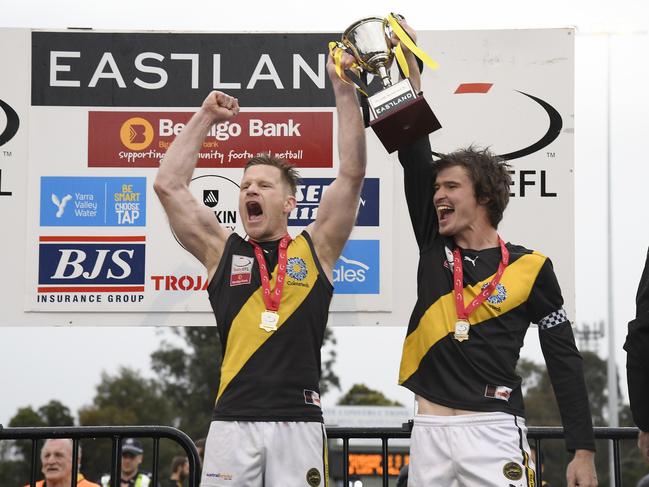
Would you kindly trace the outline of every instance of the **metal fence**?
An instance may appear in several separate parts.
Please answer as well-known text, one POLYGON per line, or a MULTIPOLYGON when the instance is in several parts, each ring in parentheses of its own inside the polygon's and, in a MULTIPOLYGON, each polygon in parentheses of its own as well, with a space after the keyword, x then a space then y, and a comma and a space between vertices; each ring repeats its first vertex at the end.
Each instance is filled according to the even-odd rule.
MULTIPOLYGON (((121 447, 123 438, 153 438, 153 470, 152 485, 157 485, 159 450, 159 441, 163 438, 174 441, 183 448, 189 461, 189 472, 188 487, 198 487, 200 479, 200 459, 194 443, 186 434, 175 428, 163 426, 91 427, 2 428, 0 424, 0 440, 31 440, 32 446, 30 487, 35 487, 38 461, 37 441, 52 438, 69 438, 73 440, 72 475, 72 487, 76 487, 78 463, 77 451, 80 439, 112 438, 111 472, 111 485, 118 485, 114 480, 120 478, 121 447)), ((401 428, 355 428, 333 427, 326 428, 329 440, 341 439, 343 443, 343 463, 344 485, 349 485, 349 440, 354 439, 381 439, 381 449, 384 467, 387 463, 389 439, 410 439, 410 425, 406 424, 401 428)), ((637 428, 617 428, 595 427, 595 439, 609 440, 613 446, 613 476, 616 487, 621 487, 620 441, 636 438, 638 432, 637 428)), ((528 427, 528 442, 539 453, 538 464, 542 462, 542 440, 563 439, 563 427, 528 427)), ((389 477, 387 468, 382 468, 383 487, 388 487, 389 477)), ((536 485, 542 486, 542 469, 536 468, 536 485)))
POLYGON ((32 444, 31 453, 30 486, 35 487, 37 474, 38 458, 37 442, 44 439, 65 438, 73 439, 72 456, 72 482, 71 487, 77 487, 79 439, 90 439, 107 438, 112 439, 111 465, 110 474, 110 486, 120 486, 121 458, 122 441, 126 438, 153 438, 153 451, 152 486, 158 485, 159 455, 159 446, 160 439, 168 439, 173 441, 183 448, 189 461, 189 470, 188 487, 198 487, 200 479, 200 462, 198 452, 192 440, 183 432, 175 428, 164 426, 131 426, 117 427, 109 426, 87 427, 37 427, 3 428, 0 424, 0 440, 31 440, 32 444))
MULTIPOLYGON (((327 428, 328 439, 343 439, 343 463, 344 485, 349 485, 349 439, 381 439, 381 451, 383 459, 383 466, 387 465, 388 451, 388 439, 410 439, 411 424, 404 424, 403 428, 347 428, 337 427, 327 428)), ((602 439, 611 441, 613 445, 613 462, 615 486, 621 487, 620 441, 636 438, 638 433, 637 428, 620 428, 594 427, 595 439, 602 439)), ((529 427, 527 436, 531 447, 536 449, 538 455, 537 464, 541 464, 543 460, 541 447, 543 440, 564 439, 563 428, 559 427, 529 427)), ((383 467, 382 472, 383 487, 388 487, 389 483, 388 469, 383 467)), ((536 486, 542 486, 542 475, 541 468, 536 468, 536 486)))

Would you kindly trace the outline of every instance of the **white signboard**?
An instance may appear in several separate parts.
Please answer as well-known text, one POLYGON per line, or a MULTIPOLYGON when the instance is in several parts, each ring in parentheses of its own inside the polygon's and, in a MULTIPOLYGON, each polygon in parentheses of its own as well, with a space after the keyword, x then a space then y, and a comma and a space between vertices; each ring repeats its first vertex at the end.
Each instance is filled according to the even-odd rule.
MULTIPOLYGON (((289 232, 296 235, 315 218, 320 199, 337 172, 336 119, 333 96, 325 71, 327 42, 340 34, 238 34, 0 30, 0 63, 9 75, 0 80, 0 103, 5 119, 0 124, 0 213, 5 221, 7 249, 0 258, 7 273, 1 299, 7 313, 1 325, 213 325, 204 269, 176 240, 152 188, 159 160, 210 89, 219 89, 238 96, 243 112, 229 123, 215 126, 205 140, 190 188, 197 199, 212 209, 220 223, 244 235, 238 212, 238 185, 246 159, 265 151, 296 163, 303 179, 297 195, 298 207, 289 217, 289 232)), ((422 91, 443 126, 430 137, 433 151, 442 153, 473 144, 489 146, 513 165, 510 207, 499 230, 504 239, 538 250, 553 259, 570 315, 574 314, 573 120, 573 30, 419 32, 419 45, 441 65, 437 71, 424 70, 422 91)), ((335 292, 330 323, 336 325, 405 325, 415 300, 418 255, 404 201, 400 165, 368 128, 368 169, 356 227, 334 270, 335 292)))

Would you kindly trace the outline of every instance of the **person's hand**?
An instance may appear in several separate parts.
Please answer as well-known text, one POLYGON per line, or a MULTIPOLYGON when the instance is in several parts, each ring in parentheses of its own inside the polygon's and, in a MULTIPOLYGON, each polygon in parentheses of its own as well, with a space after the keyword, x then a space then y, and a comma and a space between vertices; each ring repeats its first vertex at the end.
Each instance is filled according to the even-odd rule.
POLYGON ((638 436, 638 440, 637 445, 643 458, 649 463, 649 432, 640 431, 638 436))
MULTIPOLYGON (((421 81, 418 63, 414 55, 406 45, 404 42, 400 44, 410 71, 409 78, 412 85, 415 91, 419 92, 421 88, 421 81)), ((399 24, 415 43, 417 42, 417 36, 415 31, 405 20, 402 15, 394 14, 399 24)), ((393 47, 396 47, 400 42, 398 38, 394 32, 392 32, 391 41, 393 47)))
MULTIPOLYGON (((400 25, 406 32, 416 45, 417 39, 417 35, 415 31, 406 21, 404 17, 397 14, 394 15, 400 25)), ((391 38, 391 42, 394 48, 400 43, 399 39, 393 31, 392 33, 391 38)), ((406 45, 402 43, 402 48, 405 54, 411 53, 410 52, 406 45)))
POLYGON ((238 99, 219 91, 214 90, 208 95, 203 102, 202 106, 202 110, 209 114, 214 123, 224 122, 229 120, 238 114, 240 110, 238 99))
POLYGON ((598 483, 597 478, 594 461, 594 452, 587 450, 576 450, 573 460, 568 464, 566 475, 568 487, 597 487, 598 483))
MULTIPOLYGON (((354 91, 355 88, 351 81, 345 74, 344 70, 351 69, 355 62, 355 57, 343 50, 341 58, 341 67, 342 71, 341 74, 348 83, 346 83, 337 75, 335 61, 331 53, 329 55, 327 63, 327 72, 335 91, 340 89, 354 91)), ((341 48, 333 48, 337 50, 341 48)))

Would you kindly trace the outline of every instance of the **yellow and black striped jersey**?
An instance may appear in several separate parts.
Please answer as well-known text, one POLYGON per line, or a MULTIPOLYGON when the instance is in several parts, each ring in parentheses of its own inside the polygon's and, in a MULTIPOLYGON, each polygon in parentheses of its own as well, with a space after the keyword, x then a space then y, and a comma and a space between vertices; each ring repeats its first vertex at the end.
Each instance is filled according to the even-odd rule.
MULTIPOLYGON (((333 288, 320 265, 308 233, 304 231, 289 243, 286 278, 279 309, 279 320, 276 331, 266 331, 260 327, 261 313, 265 311, 259 270, 252 245, 237 234, 230 235, 217 270, 208 288, 209 298, 216 317, 223 353, 219 388, 214 413, 214 420, 267 421, 322 421, 319 393, 319 382, 321 369, 320 354, 333 288)), ((276 271, 276 257, 268 269, 273 269, 270 287, 275 289, 276 271)), ((276 243, 265 249, 273 253, 278 248, 276 243)))
MULTIPOLYGON (((411 316, 402 354, 399 383, 429 401, 457 409, 491 412, 495 411, 524 416, 523 396, 520 379, 515 370, 524 338, 530 323, 538 324, 540 342, 550 377, 553 384, 566 433, 566 444, 569 450, 582 449, 594 450, 591 416, 585 384, 581 356, 576 347, 570 323, 563 308, 563 297, 550 260, 539 253, 511 243, 506 244, 510 254, 509 264, 492 295, 471 314, 469 340, 460 342, 453 337, 457 317, 453 292, 453 238, 439 235, 437 218, 433 202, 435 174, 428 137, 424 138, 398 154, 404 169, 405 192, 411 220, 420 252, 417 283, 417 301, 411 316)), ((501 249, 497 247, 483 250, 460 249, 463 272, 464 300, 467 304, 485 288, 494 276, 501 258, 501 249)))

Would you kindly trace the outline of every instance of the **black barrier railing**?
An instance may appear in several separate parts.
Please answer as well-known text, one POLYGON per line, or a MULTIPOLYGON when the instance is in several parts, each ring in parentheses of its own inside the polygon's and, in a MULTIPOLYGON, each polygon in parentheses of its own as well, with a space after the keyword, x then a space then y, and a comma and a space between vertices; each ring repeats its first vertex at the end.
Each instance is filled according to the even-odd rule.
MULTIPOLYGON (((4 428, 0 424, 0 440, 32 440, 30 486, 35 487, 38 461, 37 444, 39 440, 55 438, 69 438, 73 440, 72 481, 71 487, 77 487, 78 445, 80 439, 112 438, 111 473, 111 485, 119 485, 114 481, 120 478, 121 445, 123 438, 153 438, 153 460, 152 485, 157 485, 159 450, 159 440, 163 438, 174 441, 184 449, 189 462, 189 470, 188 487, 198 487, 200 478, 199 469, 200 461, 195 445, 185 433, 175 428, 163 426, 79 427, 4 428)), ((388 453, 388 441, 392 439, 410 439, 410 423, 401 428, 358 428, 330 427, 326 429, 329 440, 343 439, 343 485, 349 485, 349 440, 354 439, 381 439, 382 466, 382 477, 383 487, 388 487, 389 478, 387 465, 388 453)), ((639 431, 635 428, 618 428, 596 427, 594 431, 596 439, 610 440, 613 445, 613 474, 616 487, 621 487, 620 441, 636 438, 639 431)), ((542 464, 542 440, 563 439, 563 427, 528 427, 528 440, 538 455, 537 464, 542 464)), ((536 468, 536 485, 542 485, 542 469, 536 468)))
POLYGON ((112 439, 112 452, 111 457, 110 486, 120 486, 121 458, 122 439, 127 438, 149 438, 153 439, 152 480, 151 485, 158 485, 159 443, 161 438, 175 441, 185 452, 189 462, 189 470, 188 487, 198 487, 200 478, 200 461, 197 449, 191 439, 183 432, 175 428, 164 426, 125 426, 121 427, 111 426, 83 427, 36 427, 3 428, 0 424, 0 440, 31 440, 32 444, 31 453, 31 471, 29 485, 35 487, 36 483, 38 456, 37 441, 47 439, 68 438, 73 440, 71 487, 77 487, 78 467, 78 452, 79 440, 105 438, 112 439))
MULTIPOLYGON (((388 451, 388 439, 410 439, 411 424, 406 424, 401 428, 359 428, 333 427, 327 428, 328 439, 343 439, 343 485, 348 486, 350 478, 349 471, 349 440, 354 439, 381 439, 381 450, 383 462, 382 475, 382 481, 383 487, 388 487, 389 478, 387 465, 388 451)), ((636 438, 639 431, 635 428, 620 428, 594 427, 595 438, 609 440, 613 442, 613 473, 616 487, 621 487, 620 441, 636 438)), ((563 427, 529 427, 527 436, 531 446, 536 449, 538 455, 537 464, 542 464, 542 440, 563 439, 563 427)), ((542 486, 542 475, 541 468, 536 468, 536 485, 542 486)))

